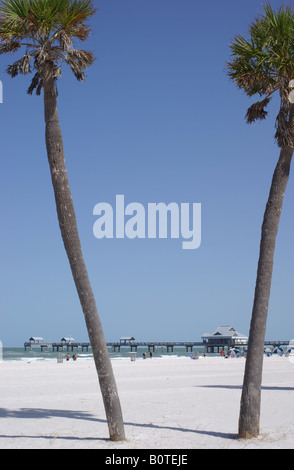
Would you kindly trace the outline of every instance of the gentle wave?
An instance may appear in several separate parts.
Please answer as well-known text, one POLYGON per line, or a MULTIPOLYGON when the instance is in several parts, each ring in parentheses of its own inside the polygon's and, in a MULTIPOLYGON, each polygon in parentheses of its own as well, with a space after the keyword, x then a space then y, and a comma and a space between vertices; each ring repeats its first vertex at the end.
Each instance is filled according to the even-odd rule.
MULTIPOLYGON (((67 353, 67 351, 60 352, 46 351, 42 352, 36 348, 31 351, 25 351, 24 348, 3 348, 3 359, 5 362, 10 361, 23 361, 27 362, 44 361, 57 361, 58 357, 62 357, 63 361, 66 361, 66 355, 69 354, 71 362, 73 354, 76 354, 78 360, 93 360, 93 354, 90 352, 75 351, 67 353)), ((191 357, 191 352, 186 352, 185 348, 175 348, 174 352, 166 352, 161 348, 151 354, 153 358, 164 359, 168 358, 191 357)), ((124 347, 119 353, 118 351, 114 352, 109 349, 109 353, 111 360, 130 360, 131 356, 130 348, 124 347)), ((147 348, 139 348, 136 354, 136 360, 140 360, 143 359, 143 353, 145 353, 148 360, 149 360, 149 352, 147 348)), ((193 353, 197 351, 201 354, 203 354, 203 350, 194 348, 193 353)))

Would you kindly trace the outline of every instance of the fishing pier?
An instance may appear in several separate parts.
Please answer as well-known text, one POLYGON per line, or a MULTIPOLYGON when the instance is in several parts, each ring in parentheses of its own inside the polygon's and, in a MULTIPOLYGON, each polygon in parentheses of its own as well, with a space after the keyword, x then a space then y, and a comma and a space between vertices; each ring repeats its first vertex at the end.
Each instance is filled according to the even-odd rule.
MULTIPOLYGON (((139 348, 144 348, 151 352, 156 352, 158 349, 167 353, 173 353, 175 348, 185 348, 186 352, 193 352, 193 348, 203 348, 204 352, 213 353, 218 353, 222 350, 235 348, 246 349, 248 345, 247 338, 243 337, 241 341, 239 337, 232 337, 221 335, 215 335, 218 337, 209 337, 206 333, 203 337, 203 342, 176 342, 170 341, 166 342, 162 341, 158 342, 137 342, 134 337, 122 337, 118 342, 106 342, 107 346, 114 352, 120 352, 122 348, 128 347, 131 352, 137 352, 139 348)), ((50 343, 44 342, 44 339, 40 337, 31 337, 29 341, 24 343, 25 351, 29 350, 31 351, 35 348, 40 348, 42 352, 50 350, 54 352, 80 350, 88 352, 91 347, 90 343, 86 342, 77 342, 72 338, 62 338, 60 342, 54 342, 50 343)), ((289 340, 276 340, 272 341, 265 341, 264 346, 275 348, 289 345, 289 340)))
POLYGON ((91 347, 90 343, 84 342, 77 342, 72 338, 62 338, 60 342, 45 343, 43 338, 39 337, 31 337, 29 341, 24 343, 25 351, 30 350, 31 352, 33 348, 39 347, 41 350, 41 352, 48 351, 50 350, 59 352, 60 351, 73 351, 80 348, 82 349, 82 353, 85 349, 88 353, 89 348, 91 347))
MULTIPOLYGON (((147 348, 149 352, 155 352, 159 348, 165 348, 167 353, 170 352, 174 352, 174 347, 185 347, 186 352, 192 351, 194 347, 202 347, 204 342, 133 342, 135 341, 123 338, 118 342, 107 342, 107 347, 112 349, 113 352, 120 352, 122 347, 126 347, 130 348, 131 352, 137 352, 138 348, 147 348)), ((44 342, 43 338, 32 337, 29 341, 24 343, 25 351, 29 350, 31 351, 35 348, 40 348, 42 352, 51 350, 59 352, 62 351, 72 351, 80 349, 83 351, 88 351, 91 347, 90 343, 83 342, 81 343, 64 337, 60 342, 54 342, 50 343, 44 342)))

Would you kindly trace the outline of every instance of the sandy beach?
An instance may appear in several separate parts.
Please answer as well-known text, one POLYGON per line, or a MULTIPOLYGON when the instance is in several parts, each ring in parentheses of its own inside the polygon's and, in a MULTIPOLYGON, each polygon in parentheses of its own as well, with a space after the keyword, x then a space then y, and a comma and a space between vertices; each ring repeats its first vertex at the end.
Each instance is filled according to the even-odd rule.
POLYGON ((0 363, 0 448, 29 449, 86 449, 213 449, 224 448, 233 449, 294 448, 294 436, 293 393, 294 389, 294 358, 278 357, 265 357, 262 392, 261 433, 260 438, 247 441, 237 439, 238 417, 245 358, 233 358, 207 357, 196 360, 183 358, 138 359, 132 363, 129 359, 112 360, 122 405, 127 437, 127 442, 113 443, 108 438, 108 430, 93 360, 81 360, 59 363, 52 361, 37 361, 33 362, 19 361, 0 363))

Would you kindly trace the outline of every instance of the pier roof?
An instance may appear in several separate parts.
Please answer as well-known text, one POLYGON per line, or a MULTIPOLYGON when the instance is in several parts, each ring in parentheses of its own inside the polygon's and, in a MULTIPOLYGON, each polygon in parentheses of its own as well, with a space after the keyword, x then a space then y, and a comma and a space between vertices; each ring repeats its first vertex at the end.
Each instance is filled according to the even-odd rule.
POLYGON ((212 333, 205 333, 202 335, 202 339, 215 338, 215 337, 230 338, 243 339, 247 339, 247 336, 238 332, 233 326, 229 325, 230 326, 220 326, 212 333))
POLYGON ((63 337, 61 340, 62 342, 69 343, 75 342, 75 339, 71 337, 63 337))
POLYGON ((30 337, 29 341, 40 342, 44 341, 44 338, 42 337, 30 337))
POLYGON ((124 341, 125 342, 135 341, 135 338, 132 336, 128 336, 130 337, 122 337, 120 338, 120 342, 124 341))

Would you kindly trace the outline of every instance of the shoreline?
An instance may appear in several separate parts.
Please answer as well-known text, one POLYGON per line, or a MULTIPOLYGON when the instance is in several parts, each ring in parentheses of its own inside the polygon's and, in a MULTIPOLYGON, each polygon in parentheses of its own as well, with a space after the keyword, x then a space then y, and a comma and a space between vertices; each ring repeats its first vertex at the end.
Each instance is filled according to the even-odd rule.
POLYGON ((0 411, 0 449, 40 448, 45 449, 90 448, 114 450, 119 449, 198 449, 293 448, 294 434, 294 422, 292 417, 294 382, 294 358, 278 357, 264 357, 261 421, 261 434, 259 438, 247 441, 237 439, 238 418, 245 359, 235 358, 207 357, 192 361, 189 357, 171 357, 132 361, 128 358, 112 361, 123 412, 127 438, 126 442, 114 443, 108 439, 108 430, 94 363, 91 359, 58 363, 54 361, 4 361, 0 363, 1 382, 0 387, 1 404, 0 411))
MULTIPOLYGON (((56 363, 58 357, 62 357, 65 362, 68 353, 71 359, 74 353, 76 354, 79 360, 93 359, 92 351, 86 352, 76 350, 72 351, 41 351, 37 349, 25 352, 24 348, 7 348, 3 348, 3 359, 5 362, 22 361, 55 361, 56 363)), ((146 359, 151 358, 148 349, 142 348, 136 352, 132 352, 129 348, 125 348, 119 352, 108 349, 108 352, 111 359, 117 360, 126 359, 130 360, 131 355, 135 355, 136 360, 142 360, 144 352, 146 355, 146 359)), ((159 349, 152 353, 152 358, 163 358, 190 357, 197 353, 201 356, 203 356, 204 351, 199 349, 195 350, 191 353, 184 350, 184 348, 178 348, 172 352, 168 352, 159 349)), ((219 355, 217 354, 205 354, 214 357, 219 355)))

